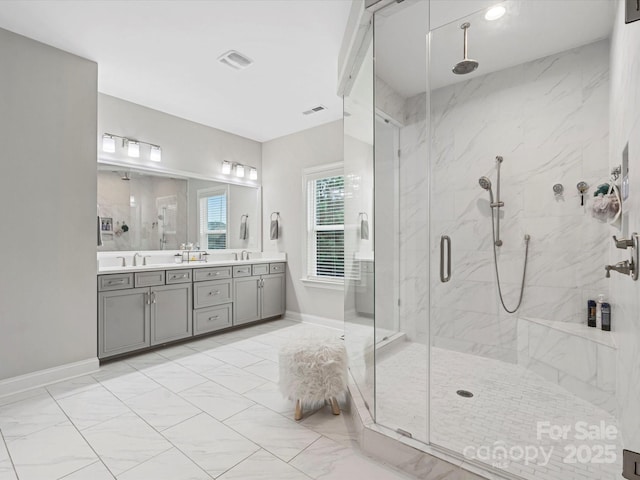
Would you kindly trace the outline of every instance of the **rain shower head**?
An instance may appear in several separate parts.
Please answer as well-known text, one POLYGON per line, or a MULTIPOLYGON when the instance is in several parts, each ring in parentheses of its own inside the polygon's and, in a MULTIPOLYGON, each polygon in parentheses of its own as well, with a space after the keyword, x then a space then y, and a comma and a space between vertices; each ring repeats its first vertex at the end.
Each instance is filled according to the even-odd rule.
POLYGON ((470 23, 466 22, 459 27, 464 30, 464 48, 463 53, 464 57, 462 61, 458 62, 452 69, 453 74, 462 75, 470 73, 474 71, 478 68, 479 64, 476 60, 469 59, 467 56, 467 31, 470 26, 470 23))

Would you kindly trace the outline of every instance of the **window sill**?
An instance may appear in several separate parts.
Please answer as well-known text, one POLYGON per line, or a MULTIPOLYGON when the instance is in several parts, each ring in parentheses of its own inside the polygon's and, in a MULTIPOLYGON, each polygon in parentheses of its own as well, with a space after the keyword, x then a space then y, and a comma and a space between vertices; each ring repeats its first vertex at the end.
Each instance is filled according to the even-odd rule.
POLYGON ((322 280, 307 278, 302 278, 301 281, 305 286, 324 289, 337 290, 344 291, 344 281, 328 280, 322 280))

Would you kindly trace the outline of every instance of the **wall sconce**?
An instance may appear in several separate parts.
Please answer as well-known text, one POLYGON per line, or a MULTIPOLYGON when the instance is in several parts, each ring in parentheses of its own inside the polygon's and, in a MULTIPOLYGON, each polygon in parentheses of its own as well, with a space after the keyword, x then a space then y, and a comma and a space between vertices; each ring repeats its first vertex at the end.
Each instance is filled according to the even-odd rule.
POLYGON ((253 167, 251 167, 249 171, 249 179, 252 180, 257 180, 257 169, 253 167))
POLYGON ((230 174, 231 172, 232 166, 231 162, 225 160, 222 164, 222 173, 226 175, 230 174))
POLYGON ((115 139, 117 138, 122 140, 122 147, 127 149, 127 156, 134 158, 139 158, 141 153, 140 150, 140 144, 148 145, 150 150, 149 155, 149 160, 155 162, 161 162, 162 156, 162 148, 158 145, 113 134, 108 133, 104 133, 102 139, 102 150, 107 153, 115 153, 116 149, 116 144, 115 139))
POLYGON ((235 175, 239 178, 243 178, 245 174, 245 169, 244 165, 240 164, 236 164, 235 169, 235 175))

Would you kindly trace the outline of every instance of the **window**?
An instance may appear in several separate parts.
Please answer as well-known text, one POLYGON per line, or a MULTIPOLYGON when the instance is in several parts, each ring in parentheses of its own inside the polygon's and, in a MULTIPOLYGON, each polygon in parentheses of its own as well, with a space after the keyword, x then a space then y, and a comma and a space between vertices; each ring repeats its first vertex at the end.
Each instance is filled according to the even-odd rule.
POLYGON ((199 235, 201 248, 206 249, 227 249, 227 193, 226 188, 221 189, 198 190, 199 219, 199 235))
POLYGON ((305 170, 305 183, 307 202, 307 279, 322 282, 342 283, 344 278, 344 177, 341 163, 305 170))

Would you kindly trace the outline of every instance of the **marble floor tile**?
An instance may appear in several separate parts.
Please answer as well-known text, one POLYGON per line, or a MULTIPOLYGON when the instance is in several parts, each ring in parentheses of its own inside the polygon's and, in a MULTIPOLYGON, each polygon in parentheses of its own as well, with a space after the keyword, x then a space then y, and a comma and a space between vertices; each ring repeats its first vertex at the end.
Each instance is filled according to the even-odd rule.
POLYGON ((124 360, 126 364, 137 370, 142 371, 156 366, 166 364, 168 357, 161 355, 159 351, 154 351, 152 352, 144 353, 129 357, 124 360))
POLYGON ((52 397, 46 391, 36 396, 0 407, 0 429, 5 438, 24 436, 67 421, 66 416, 52 397))
POLYGON ((315 479, 322 480, 341 480, 353 478, 365 478, 369 480, 407 480, 413 478, 383 465, 350 449, 346 449, 341 445, 329 439, 322 437, 290 462, 290 464, 315 479))
POLYGON ((117 476, 121 473, 171 448, 171 444, 151 427, 133 413, 128 413, 84 430, 83 435, 104 462, 111 472, 117 476))
POLYGON ((263 360, 263 358, 228 346, 224 346, 204 352, 205 354, 228 364, 241 368, 257 363, 263 360))
POLYGON ((277 383, 279 379, 279 367, 278 363, 266 359, 261 361, 254 364, 248 366, 244 368, 244 370, 264 378, 272 382, 277 383))
POLYGON ((163 431, 163 435, 182 452, 208 473, 215 477, 220 475, 260 449, 257 445, 208 415, 203 413, 180 424, 163 431))
POLYGON ((203 411, 207 413, 216 419, 221 421, 234 415, 256 404, 247 398, 211 381, 207 382, 181 392, 180 396, 203 411))
POLYGON ((172 391, 177 393, 207 381, 207 379, 200 375, 180 365, 172 363, 168 363, 145 370, 144 372, 148 377, 172 391))
POLYGON ((282 416, 260 405, 256 405, 228 419, 224 423, 235 430, 256 443, 266 450, 287 462, 315 441, 320 435, 282 416))
POLYGON ((126 406, 110 392, 105 388, 101 386, 70 396, 57 400, 60 406, 78 429, 82 430, 114 418, 130 411, 126 406))
POLYGON ((358 433, 350 431, 348 420, 345 414, 333 415, 329 406, 325 406, 317 410, 313 413, 304 417, 300 424, 306 427, 345 446, 355 448, 358 444, 358 433))
POLYGON ((118 476, 118 480, 211 480, 210 476, 185 455, 175 448, 172 448, 123 473, 118 476))
POLYGON ((278 385, 272 382, 267 382, 246 392, 244 396, 280 414, 289 415, 293 418, 295 407, 295 402, 289 400, 283 396, 279 389, 278 385))
POLYGON ((142 373, 136 371, 102 380, 101 384, 117 397, 121 400, 125 400, 161 387, 161 386, 142 373))
POLYGON ((58 479, 98 460, 94 452, 69 421, 65 423, 56 425, 23 437, 16 438, 8 442, 7 446, 15 467, 19 480, 26 480, 58 479))
POLYGON ((57 400, 101 386, 99 385, 101 384, 90 375, 85 375, 77 377, 65 381, 46 386, 46 388, 50 395, 57 400))
POLYGON ((163 387, 160 387, 145 394, 136 396, 125 401, 128 406, 151 426, 160 431, 175 425, 202 412, 201 410, 185 400, 180 396, 163 387))
POLYGON ((41 388, 37 388, 20 392, 13 394, 8 395, 0 396, 0 407, 6 405, 13 403, 19 402, 24 400, 42 395, 47 393, 46 388, 42 387, 41 388))
POLYGON ((224 365, 202 373, 202 375, 231 390, 238 393, 244 393, 266 382, 264 378, 258 376, 231 365, 224 365))
POLYGON ((260 450, 218 478, 222 480, 308 480, 312 477, 310 477, 264 450, 260 450))
POLYGON ((17 479, 13 465, 5 444, 3 437, 0 434, 0 480, 17 480, 17 479))
POLYGON ((190 355, 180 357, 173 360, 176 363, 197 373, 202 373, 225 364, 222 361, 200 352, 196 352, 192 350, 190 355))
POLYGON ((61 480, 114 480, 115 478, 101 461, 93 463, 62 478, 61 480))

